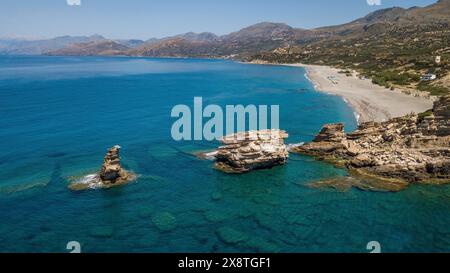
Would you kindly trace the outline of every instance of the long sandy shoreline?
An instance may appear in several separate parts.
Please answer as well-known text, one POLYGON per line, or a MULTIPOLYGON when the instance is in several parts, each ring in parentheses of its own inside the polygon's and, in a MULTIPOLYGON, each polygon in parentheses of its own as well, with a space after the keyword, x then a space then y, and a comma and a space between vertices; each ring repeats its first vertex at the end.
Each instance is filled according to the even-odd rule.
MULTIPOLYGON (((397 90, 392 90, 373 84, 370 79, 361 79, 355 75, 351 76, 347 76, 338 72, 341 70, 327 66, 299 64, 267 64, 269 65, 278 65, 300 67, 304 67, 307 73, 307 77, 314 85, 316 90, 340 96, 354 109, 356 117, 359 123, 371 121, 375 121, 379 122, 388 120, 392 118, 399 117, 412 113, 420 113, 428 110, 433 107, 433 99, 422 96, 417 96, 409 95, 397 90)), ((267 63, 260 63, 256 62, 256 64, 265 64, 267 63)))
POLYGON ((306 69, 308 78, 315 86, 316 90, 333 94, 339 95, 355 110, 358 122, 377 121, 385 121, 391 118, 403 116, 412 113, 420 113, 431 109, 433 105, 433 100, 425 97, 418 97, 406 94, 399 91, 392 90, 373 84, 370 79, 361 79, 355 75, 350 76, 340 73, 338 69, 327 66, 310 65, 300 64, 285 64, 288 66, 302 67, 306 69))

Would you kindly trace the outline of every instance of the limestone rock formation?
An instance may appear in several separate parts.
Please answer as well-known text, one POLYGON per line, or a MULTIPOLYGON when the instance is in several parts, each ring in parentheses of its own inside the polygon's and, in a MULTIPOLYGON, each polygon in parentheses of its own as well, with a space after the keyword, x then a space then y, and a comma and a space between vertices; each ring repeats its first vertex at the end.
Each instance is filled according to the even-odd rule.
POLYGON ((436 101, 432 111, 420 115, 412 114, 380 123, 370 122, 362 124, 354 133, 345 134, 343 124, 337 124, 325 125, 320 134, 311 142, 294 149, 295 152, 314 156, 346 167, 354 173, 364 177, 381 179, 388 183, 397 183, 401 184, 405 182, 412 183, 416 182, 425 183, 450 183, 450 96, 445 96, 436 101))
POLYGON ((91 175, 86 176, 82 179, 74 182, 69 185, 69 188, 73 190, 80 190, 102 188, 110 188, 116 186, 125 184, 136 179, 136 175, 121 168, 120 155, 119 154, 121 147, 117 145, 108 150, 106 155, 101 169, 99 173, 91 175))
POLYGON ((245 173, 253 170, 269 168, 285 164, 289 156, 286 145, 284 143, 284 139, 288 138, 288 134, 284 131, 278 130, 262 130, 260 131, 255 131, 239 133, 224 137, 221 142, 225 145, 220 147, 215 155, 216 161, 216 168, 227 173, 245 173))
POLYGON ((121 147, 117 145, 108 150, 108 151, 104 159, 104 162, 101 170, 99 175, 101 180, 107 183, 117 183, 115 182, 126 177, 126 172, 123 171, 121 167, 119 153, 121 147))
POLYGON ((450 96, 444 96, 446 97, 442 97, 435 103, 433 111, 434 115, 434 121, 436 125, 437 129, 436 134, 438 136, 446 136, 450 135, 450 96))

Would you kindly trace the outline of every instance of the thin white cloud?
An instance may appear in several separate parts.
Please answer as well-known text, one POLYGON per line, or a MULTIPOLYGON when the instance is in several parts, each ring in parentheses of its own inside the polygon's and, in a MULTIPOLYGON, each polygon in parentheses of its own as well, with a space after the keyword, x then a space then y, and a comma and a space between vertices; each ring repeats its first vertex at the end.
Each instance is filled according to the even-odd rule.
POLYGON ((382 0, 366 0, 368 5, 372 6, 377 5, 375 6, 380 6, 382 4, 381 1, 382 0))
POLYGON ((70 6, 80 6, 81 4, 81 0, 66 0, 67 4, 70 6))

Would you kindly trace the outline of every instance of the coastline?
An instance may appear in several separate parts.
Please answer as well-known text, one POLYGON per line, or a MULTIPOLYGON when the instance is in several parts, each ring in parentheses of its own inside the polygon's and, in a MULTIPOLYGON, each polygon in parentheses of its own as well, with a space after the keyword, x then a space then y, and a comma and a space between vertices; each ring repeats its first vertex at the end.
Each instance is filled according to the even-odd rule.
POLYGON ((380 122, 390 120, 388 119, 404 116, 413 112, 418 113, 425 112, 433 107, 433 99, 425 96, 415 96, 406 94, 398 90, 391 90, 372 83, 370 79, 360 79, 357 75, 347 76, 339 72, 340 70, 329 66, 309 65, 299 63, 295 64, 275 64, 255 62, 253 64, 288 66, 305 68, 306 72, 306 77, 314 86, 317 91, 324 92, 335 95, 341 96, 344 100, 355 112, 355 116, 358 122, 361 123, 372 121, 380 122))

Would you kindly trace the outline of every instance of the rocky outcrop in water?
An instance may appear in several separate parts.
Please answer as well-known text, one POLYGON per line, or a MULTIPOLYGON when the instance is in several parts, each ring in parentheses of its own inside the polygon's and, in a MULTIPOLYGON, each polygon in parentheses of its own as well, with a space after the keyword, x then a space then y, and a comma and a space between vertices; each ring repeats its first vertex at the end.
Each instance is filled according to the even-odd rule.
POLYGON ((69 188, 73 190, 80 190, 102 188, 109 188, 125 184, 136 179, 136 175, 123 169, 121 165, 120 158, 120 151, 121 147, 117 145, 108 150, 107 154, 105 156, 103 164, 100 173, 86 176, 82 179, 74 182, 69 185, 69 188))
POLYGON ((397 190, 405 187, 410 183, 450 183, 450 96, 445 96, 436 101, 433 110, 419 115, 413 114, 380 123, 370 122, 362 124, 354 133, 345 134, 343 124, 333 124, 325 125, 319 135, 311 142, 294 149, 294 151, 303 154, 316 156, 320 159, 332 162, 340 166, 345 166, 354 174, 372 179, 379 179, 391 184, 405 185, 397 190))
POLYGON ((219 147, 218 151, 214 154, 216 162, 215 165, 217 169, 229 173, 245 173, 253 170, 269 168, 285 164, 289 156, 287 147, 284 143, 284 139, 288 138, 288 134, 284 131, 278 130, 262 130, 260 131, 256 131, 240 133, 224 137, 221 142, 225 145, 219 147))
POLYGON ((115 146, 109 149, 104 159, 104 163, 103 164, 99 175, 101 180, 106 183, 115 183, 121 180, 126 179, 127 173, 121 169, 119 152, 121 147, 119 146, 115 146))

